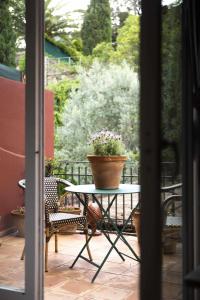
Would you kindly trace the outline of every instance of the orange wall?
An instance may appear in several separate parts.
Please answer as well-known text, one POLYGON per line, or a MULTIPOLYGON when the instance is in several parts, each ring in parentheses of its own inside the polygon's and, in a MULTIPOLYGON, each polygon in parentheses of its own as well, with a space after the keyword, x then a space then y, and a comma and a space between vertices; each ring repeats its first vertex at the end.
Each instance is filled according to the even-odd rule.
MULTIPOLYGON (((0 77, 0 214, 1 218, 0 223, 0 231, 12 226, 12 219, 10 214, 11 210, 23 204, 24 198, 23 193, 18 186, 17 183, 19 179, 24 178, 25 160, 24 153, 25 155, 25 139, 24 141, 25 133, 25 86, 23 83, 6 79, 0 77)), ((45 91, 45 157, 54 157, 54 130, 53 107, 53 95, 50 91, 45 91)))

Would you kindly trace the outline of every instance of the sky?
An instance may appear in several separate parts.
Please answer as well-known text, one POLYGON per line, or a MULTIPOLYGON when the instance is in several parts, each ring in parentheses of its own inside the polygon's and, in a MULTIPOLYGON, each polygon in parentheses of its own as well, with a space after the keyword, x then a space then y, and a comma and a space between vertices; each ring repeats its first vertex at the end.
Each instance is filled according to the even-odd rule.
MULTIPOLYGON (((53 0, 52 3, 54 5, 63 5, 62 9, 60 10, 61 12, 72 11, 79 9, 86 9, 90 2, 90 0, 53 0)), ((162 1, 164 5, 169 4, 175 2, 172 0, 164 0, 162 1)))
POLYGON ((57 5, 63 4, 63 9, 67 11, 73 11, 79 9, 87 9, 88 4, 89 6, 90 0, 53 0, 52 3, 53 4, 59 4, 57 5))

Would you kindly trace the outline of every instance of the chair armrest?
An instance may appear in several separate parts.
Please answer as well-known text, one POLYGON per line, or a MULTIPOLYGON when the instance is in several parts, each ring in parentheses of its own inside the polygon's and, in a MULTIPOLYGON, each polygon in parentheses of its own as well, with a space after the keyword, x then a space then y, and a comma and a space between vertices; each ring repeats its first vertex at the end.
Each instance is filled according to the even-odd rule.
POLYGON ((162 187, 161 190, 163 192, 168 192, 169 190, 169 192, 181 187, 182 187, 182 183, 178 183, 180 184, 171 185, 173 186, 162 187))
MULTIPOLYGON (((182 200, 182 195, 178 195, 175 194, 171 195, 164 200, 162 204, 163 221, 163 225, 166 225, 167 218, 169 207, 174 204, 174 203, 178 201, 178 202, 182 200)), ((180 208, 180 206, 176 208, 173 209, 175 209, 180 208)))
POLYGON ((56 178, 57 182, 63 184, 67 186, 72 186, 75 185, 70 182, 64 179, 60 178, 56 178))
POLYGON ((167 209, 170 204, 176 201, 181 201, 182 195, 172 195, 168 197, 163 201, 162 205, 163 207, 163 209, 167 209))

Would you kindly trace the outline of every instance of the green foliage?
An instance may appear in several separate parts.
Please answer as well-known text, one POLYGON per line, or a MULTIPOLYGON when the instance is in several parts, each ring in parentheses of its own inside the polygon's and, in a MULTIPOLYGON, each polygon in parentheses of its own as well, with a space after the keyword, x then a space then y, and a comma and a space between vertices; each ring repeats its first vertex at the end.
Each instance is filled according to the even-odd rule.
POLYGON ((52 176, 54 171, 55 171, 58 166, 58 161, 54 158, 46 158, 45 161, 45 176, 52 176))
POLYGON ((25 33, 25 0, 9 0, 10 12, 12 20, 13 26, 17 39, 20 39, 24 37, 25 33))
MULTIPOLYGON (((69 39, 69 35, 67 31, 67 29, 72 28, 76 28, 77 26, 73 24, 72 20, 70 19, 68 14, 58 14, 57 11, 58 11, 62 8, 63 4, 56 4, 55 6, 55 1, 51 0, 45 0, 45 32, 49 38, 55 39, 53 38, 57 37, 61 38, 60 39, 65 41, 65 44, 69 39)), ((9 0, 10 11, 12 17, 13 27, 15 30, 17 37, 18 38, 23 40, 25 35, 25 0, 9 0)))
POLYGON ((81 67, 78 71, 79 82, 80 84, 78 89, 73 89, 70 94, 68 103, 63 114, 63 126, 58 128, 57 132, 56 149, 56 156, 62 159, 80 160, 84 160, 88 152, 88 148, 87 141, 92 134, 99 131, 103 128, 106 128, 110 131, 118 132, 122 136, 127 152, 133 151, 137 151, 138 147, 138 95, 139 91, 137 75, 129 65, 125 63, 121 65, 103 64, 95 62, 89 70, 81 67))
POLYGON ((57 12, 58 9, 62 8, 62 3, 60 6, 59 4, 55 5, 52 0, 45 0, 45 32, 50 38, 61 37, 59 38, 68 40, 68 34, 66 30, 66 29, 74 27, 76 27, 71 21, 69 18, 68 14, 65 13, 59 14, 57 12))
POLYGON ((93 49, 92 56, 94 58, 99 58, 97 59, 101 62, 107 62, 111 61, 113 56, 114 56, 114 50, 111 43, 101 42, 103 43, 97 44, 97 46, 93 49))
MULTIPOLYGON (((162 135, 164 139, 169 141, 174 142, 178 145, 180 144, 181 126, 181 5, 177 6, 171 6, 163 8, 163 25, 162 48, 162 99, 163 103, 162 112, 162 135)), ((163 160, 174 160, 173 154, 167 148, 163 154, 163 160)))
POLYGON ((81 36, 83 41, 83 52, 87 55, 92 54, 93 49, 97 46, 96 45, 102 42, 111 42, 112 33, 111 22, 111 11, 109 3, 109 0, 91 0, 90 4, 85 14, 81 32, 81 36))
POLYGON ((78 81, 76 80, 69 80, 67 81, 65 80, 58 83, 49 85, 48 88, 49 90, 53 91, 54 95, 54 113, 55 127, 62 126, 63 124, 62 120, 62 116, 65 106, 67 103, 71 90, 77 88, 78 86, 78 81))
POLYGON ((72 44, 75 49, 80 52, 82 51, 83 46, 81 38, 77 38, 73 40, 72 39, 72 44))
POLYGON ((15 54, 16 50, 15 46, 16 40, 16 36, 13 30, 12 25, 12 21, 11 16, 9 10, 9 0, 1 0, 0 3, 0 63, 9 66, 15 66, 15 54))
POLYGON ((90 142, 91 154, 97 155, 100 156, 108 156, 119 155, 123 155, 125 151, 125 147, 121 137, 121 135, 118 135, 110 131, 106 130, 101 130, 103 131, 98 132, 93 135, 92 136, 90 142))
POLYGON ((22 72, 25 72, 25 65, 26 67, 25 60, 25 55, 21 55, 23 56, 20 56, 18 63, 19 70, 22 72))
POLYGON ((101 62, 108 63, 110 62, 116 64, 122 64, 125 59, 130 65, 134 66, 135 70, 138 71, 139 63, 139 33, 140 29, 139 20, 139 16, 129 15, 125 21, 122 27, 118 29, 118 35, 115 50, 111 43, 104 42, 99 44, 93 49, 92 56, 93 59, 97 59, 101 62))
POLYGON ((133 15, 129 15, 129 16, 125 21, 124 26, 123 26, 118 30, 117 45, 117 57, 125 58, 127 62, 128 62, 136 68, 137 71, 139 64, 139 40, 140 24, 140 20, 139 16, 133 15))

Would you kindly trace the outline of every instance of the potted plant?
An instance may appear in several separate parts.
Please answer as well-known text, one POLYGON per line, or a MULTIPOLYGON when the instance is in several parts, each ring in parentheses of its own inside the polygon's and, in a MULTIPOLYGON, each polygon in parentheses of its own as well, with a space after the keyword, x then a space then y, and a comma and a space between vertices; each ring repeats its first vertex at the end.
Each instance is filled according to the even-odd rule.
POLYGON ((46 158, 45 161, 45 177, 46 175, 48 177, 53 176, 53 171, 55 171, 55 167, 56 168, 58 164, 55 158, 46 158))
POLYGON ((117 189, 120 183, 121 175, 125 162, 127 159, 127 155, 124 155, 125 149, 124 143, 122 141, 121 135, 119 135, 107 130, 103 130, 96 133, 91 137, 90 143, 90 150, 91 154, 87 156, 91 166, 95 187, 101 189, 117 189))

